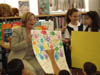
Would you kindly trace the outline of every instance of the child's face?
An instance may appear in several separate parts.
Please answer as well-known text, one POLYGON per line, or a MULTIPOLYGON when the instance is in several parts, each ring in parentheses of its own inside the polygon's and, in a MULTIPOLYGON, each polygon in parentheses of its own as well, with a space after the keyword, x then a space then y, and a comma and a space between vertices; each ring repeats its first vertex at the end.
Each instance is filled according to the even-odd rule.
POLYGON ((69 17, 72 23, 73 22, 77 22, 79 19, 79 12, 75 12, 70 16, 69 17))
POLYGON ((85 16, 85 25, 86 25, 90 26, 92 24, 92 20, 89 16, 85 16))

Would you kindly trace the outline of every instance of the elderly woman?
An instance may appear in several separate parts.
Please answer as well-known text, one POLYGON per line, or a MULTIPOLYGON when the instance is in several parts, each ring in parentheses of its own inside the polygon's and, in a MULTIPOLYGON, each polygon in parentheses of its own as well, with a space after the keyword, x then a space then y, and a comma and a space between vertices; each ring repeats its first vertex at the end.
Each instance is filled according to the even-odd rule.
POLYGON ((29 12, 28 12, 24 14, 22 18, 22 25, 23 23, 22 27, 14 29, 12 34, 11 47, 11 51, 8 58, 8 61, 10 61, 15 58, 18 58, 22 60, 26 69, 32 70, 34 73, 34 75, 45 75, 45 74, 38 62, 34 54, 32 47, 31 38, 32 40, 31 35, 31 28, 32 30, 36 21, 35 15, 33 13, 29 12))

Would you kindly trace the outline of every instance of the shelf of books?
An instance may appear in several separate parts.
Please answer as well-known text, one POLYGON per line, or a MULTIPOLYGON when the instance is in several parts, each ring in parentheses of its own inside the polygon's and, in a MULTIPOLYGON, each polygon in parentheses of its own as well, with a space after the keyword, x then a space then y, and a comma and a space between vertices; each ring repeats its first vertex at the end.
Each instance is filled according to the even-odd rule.
MULTIPOLYGON (((36 17, 40 20, 41 20, 42 17, 44 20, 44 21, 39 21, 35 24, 38 26, 35 26, 39 29, 48 29, 53 30, 61 28, 65 25, 65 14, 53 14, 49 15, 36 15, 36 17)), ((0 40, 2 40, 6 42, 8 42, 8 38, 12 35, 12 28, 14 28, 18 27, 22 25, 21 20, 21 16, 17 16, 19 17, 0 17, 0 40)))

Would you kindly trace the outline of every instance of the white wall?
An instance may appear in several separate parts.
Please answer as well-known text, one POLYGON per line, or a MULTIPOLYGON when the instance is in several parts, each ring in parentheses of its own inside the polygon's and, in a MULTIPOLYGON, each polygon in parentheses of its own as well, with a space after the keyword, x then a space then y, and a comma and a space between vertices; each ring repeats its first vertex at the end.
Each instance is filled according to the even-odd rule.
POLYGON ((0 0, 0 3, 6 3, 10 5, 11 7, 15 7, 18 8, 18 0, 0 0))
POLYGON ((100 4, 100 0, 89 0, 89 10, 97 11, 99 13, 100 4))
MULTIPOLYGON (((100 8, 100 0, 85 0, 85 6, 87 6, 85 7, 87 12, 88 10, 94 10, 94 11, 97 11, 98 13, 100 13, 100 11, 98 9, 100 8)), ((38 0, 29 0, 29 5, 30 5, 30 11, 33 12, 35 15, 38 15, 38 0)), ((0 3, 6 3, 12 6, 12 7, 15 7, 18 8, 18 2, 19 0, 0 0, 0 3)), ((24 0, 25 2, 26 0, 24 0)), ((23 0, 22 0, 23 1, 23 0)), ((28 0, 27 0, 28 1, 28 0)))
POLYGON ((38 15, 38 0, 29 0, 30 10, 32 12, 36 15, 38 15))

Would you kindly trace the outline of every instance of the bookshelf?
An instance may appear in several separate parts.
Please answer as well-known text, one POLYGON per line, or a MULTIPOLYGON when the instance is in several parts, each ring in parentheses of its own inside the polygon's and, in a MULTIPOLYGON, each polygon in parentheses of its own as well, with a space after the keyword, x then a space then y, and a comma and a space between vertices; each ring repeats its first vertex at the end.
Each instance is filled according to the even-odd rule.
MULTIPOLYGON (((51 14, 47 15, 37 15, 35 16, 39 18, 40 17, 50 17, 48 16, 54 17, 59 16, 59 17, 61 16, 65 16, 65 14, 51 14)), ((18 19, 22 17, 20 16, 16 16, 18 17, 0 17, 0 20, 5 19, 16 19, 14 18, 18 19)), ((85 14, 87 12, 80 12, 81 14, 85 14)), ((100 8, 99 9, 100 11, 100 8)))
MULTIPOLYGON (((55 16, 53 17, 60 16, 65 16, 65 14, 51 14, 47 15, 37 15, 35 16, 39 18, 40 17, 44 17, 53 16, 51 17, 55 16)), ((15 19, 19 18, 18 19, 22 17, 20 16, 16 17, 0 17, 0 20, 5 19, 14 19, 17 18, 15 19)))
MULTIPOLYGON (((43 20, 47 21, 52 20, 54 23, 54 29, 63 27, 59 25, 63 25, 64 27, 65 23, 65 14, 50 14, 48 15, 36 15, 36 18, 39 20, 43 20), (58 26, 57 27, 57 25, 58 25, 58 26)), ((8 21, 13 22, 15 20, 20 20, 21 18, 21 16, 17 16, 19 17, 0 17, 0 22, 6 22, 7 24, 8 21)))

